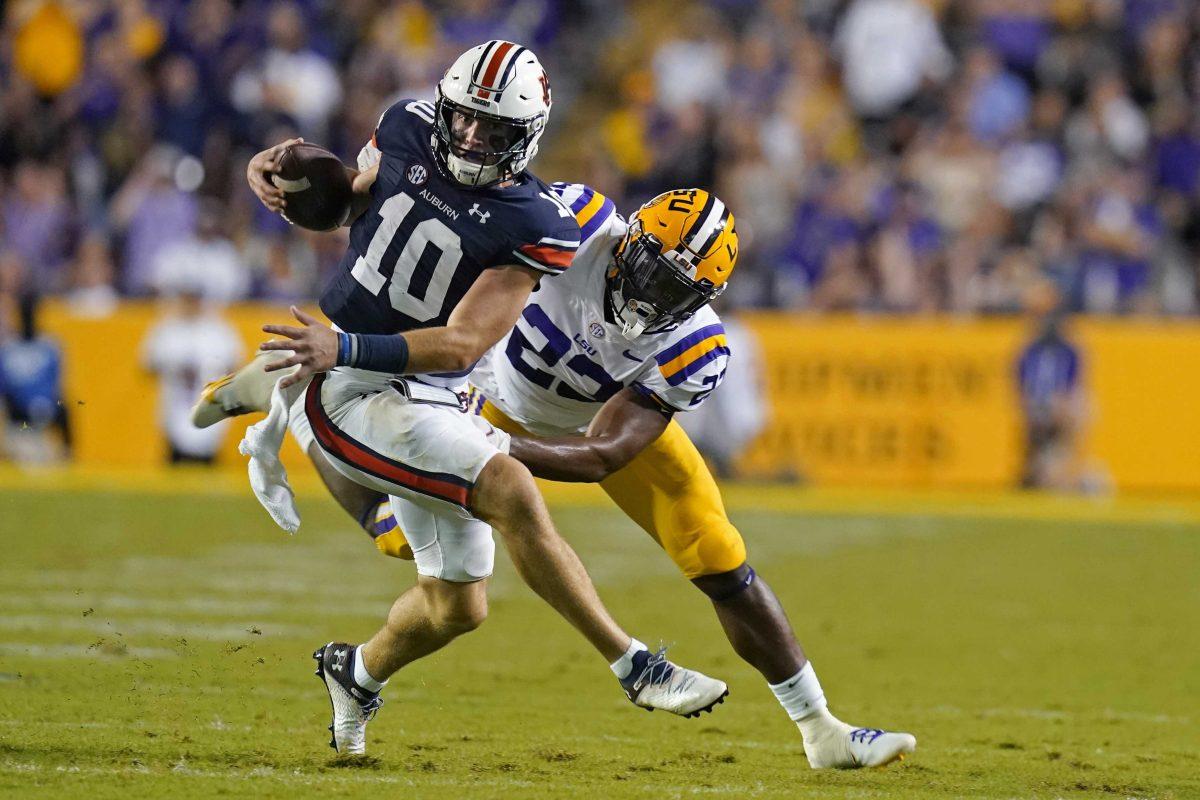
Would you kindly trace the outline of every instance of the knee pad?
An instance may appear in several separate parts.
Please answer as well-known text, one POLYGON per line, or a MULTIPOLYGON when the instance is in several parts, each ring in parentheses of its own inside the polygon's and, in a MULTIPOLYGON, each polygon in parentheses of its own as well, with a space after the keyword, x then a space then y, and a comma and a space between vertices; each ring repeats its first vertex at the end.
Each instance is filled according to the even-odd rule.
POLYGON ((663 525, 656 538, 687 578, 692 579, 720 575, 738 570, 746 562, 747 554, 744 541, 737 529, 722 516, 711 515, 704 519, 691 522, 687 525, 663 525))
POLYGON ((411 504, 402 503, 399 515, 400 526, 412 551, 418 574, 451 583, 472 583, 491 576, 493 570, 495 546, 490 527, 476 519, 468 516, 433 515, 423 518, 411 504))
POLYGON ((693 583, 714 602, 722 602, 730 600, 746 591, 753 583, 756 577, 754 569, 746 563, 731 571, 718 574, 702 576, 692 579, 693 583))

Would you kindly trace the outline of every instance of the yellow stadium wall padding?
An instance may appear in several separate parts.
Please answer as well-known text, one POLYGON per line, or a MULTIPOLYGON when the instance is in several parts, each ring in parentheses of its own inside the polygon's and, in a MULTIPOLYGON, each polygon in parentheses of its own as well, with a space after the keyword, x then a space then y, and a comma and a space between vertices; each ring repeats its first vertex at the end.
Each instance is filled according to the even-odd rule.
MULTIPOLYGON (((801 477, 818 485, 947 488, 1009 488, 1019 483, 1023 462, 1024 430, 1016 383, 1018 353, 1034 333, 1035 323, 1020 319, 986 319, 807 316, 760 312, 741 316, 760 341, 772 422, 741 458, 742 473, 753 478, 801 477)), ((1200 322, 1078 319, 1067 324, 1066 334, 1081 350, 1083 390, 1090 410, 1078 457, 1098 465, 1118 489, 1141 491, 1200 491, 1200 369, 1200 322)), ((99 320, 75 316, 65 304, 50 301, 41 310, 41 327, 60 341, 65 353, 65 391, 75 430, 77 463, 111 468, 148 468, 164 463, 165 445, 157 423, 157 383, 139 364, 142 340, 162 309, 154 302, 125 302, 114 315, 99 320)), ((246 303, 221 312, 242 335, 247 358, 264 337, 259 328, 265 322, 291 322, 287 307, 246 303)), ((233 421, 217 462, 221 468, 245 469, 236 447, 246 424, 258 415, 233 421)), ((300 468, 305 459, 289 438, 283 457, 289 469, 300 468)))
MULTIPOLYGON (((819 485, 983 488, 1016 486, 1021 479, 1025 432, 1017 387, 1017 359, 1037 330, 1037 321, 1011 318, 964 320, 947 317, 910 318, 846 316, 811 317, 761 312, 742 316, 761 344, 772 421, 740 461, 743 472, 752 477, 795 475, 819 485)), ((1200 393, 1200 327, 1195 321, 1113 319, 1074 319, 1065 325, 1065 336, 1080 349, 1085 422, 1075 458, 1123 491, 1194 491, 1200 488, 1200 417, 1195 405, 1200 393)))

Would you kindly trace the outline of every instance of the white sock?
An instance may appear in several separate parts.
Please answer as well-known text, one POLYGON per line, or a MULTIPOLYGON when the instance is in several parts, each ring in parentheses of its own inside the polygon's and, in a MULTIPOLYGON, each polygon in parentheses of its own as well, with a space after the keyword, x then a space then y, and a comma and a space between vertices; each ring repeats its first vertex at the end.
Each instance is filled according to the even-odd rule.
POLYGON ((288 421, 288 427, 302 450, 306 454, 315 439, 305 412, 305 402, 306 392, 302 392, 289 410, 288 421))
POLYGON ((827 703, 822 689, 811 663, 807 662, 797 674, 783 682, 769 685, 771 689, 790 718, 797 723, 803 737, 806 741, 818 736, 832 724, 838 724, 838 720, 827 709, 827 703))
POLYGON ((613 672, 619 680, 623 680, 629 676, 633 669, 633 657, 636 653, 648 649, 645 644, 634 638, 626 651, 623 655, 610 665, 613 672))
POLYGON ((353 679, 360 687, 370 692, 377 693, 386 685, 387 681, 378 681, 370 675, 365 666, 362 654, 362 646, 355 648, 353 663, 353 679))

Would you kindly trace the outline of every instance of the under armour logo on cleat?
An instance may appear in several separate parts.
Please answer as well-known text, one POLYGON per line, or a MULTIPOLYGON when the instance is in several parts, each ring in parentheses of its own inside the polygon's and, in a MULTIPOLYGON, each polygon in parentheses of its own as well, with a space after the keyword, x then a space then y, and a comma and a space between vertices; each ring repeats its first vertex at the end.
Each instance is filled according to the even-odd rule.
POLYGON ((850 732, 850 737, 851 741, 855 741, 867 744, 871 744, 878 738, 884 734, 884 730, 868 728, 860 728, 850 732))
POLYGON ((481 211, 479 203, 474 203, 472 208, 468 212, 469 215, 479 215, 481 224, 486 224, 487 219, 490 217, 490 212, 485 211, 481 211))
POLYGON ((348 651, 344 649, 335 651, 334 656, 334 663, 331 668, 333 671, 341 671, 344 669, 347 655, 348 655, 348 651))

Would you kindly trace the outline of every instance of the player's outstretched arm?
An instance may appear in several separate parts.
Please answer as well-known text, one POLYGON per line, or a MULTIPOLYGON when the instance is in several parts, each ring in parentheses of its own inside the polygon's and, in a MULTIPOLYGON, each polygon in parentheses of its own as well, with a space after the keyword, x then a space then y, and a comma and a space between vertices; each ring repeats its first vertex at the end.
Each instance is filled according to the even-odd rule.
POLYGON ((293 356, 264 367, 267 373, 297 365, 301 368, 281 382, 284 389, 315 374, 340 366, 349 366, 396 374, 413 374, 459 372, 469 369, 513 327, 541 273, 525 267, 512 266, 486 270, 475 282, 451 314, 445 326, 413 330, 401 335, 340 334, 293 306, 291 312, 303 326, 263 325, 264 332, 286 338, 261 344, 259 350, 291 350, 293 356))
POLYGON ((535 476, 552 480, 571 482, 598 482, 628 464, 634 457, 663 433, 670 418, 652 401, 629 387, 609 399, 593 419, 585 435, 553 438, 512 437, 509 454, 525 464, 535 476))

